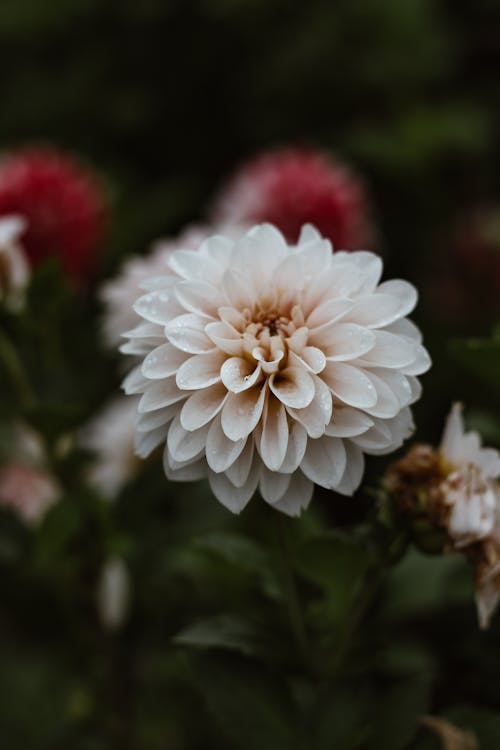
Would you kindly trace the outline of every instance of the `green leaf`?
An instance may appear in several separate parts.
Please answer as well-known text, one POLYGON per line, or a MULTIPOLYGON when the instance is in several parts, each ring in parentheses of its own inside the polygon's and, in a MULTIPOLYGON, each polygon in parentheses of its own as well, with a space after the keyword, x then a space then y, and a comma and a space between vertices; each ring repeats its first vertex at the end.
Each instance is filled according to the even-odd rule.
POLYGON ((201 620, 183 629, 174 637, 173 642, 177 644, 203 649, 217 648, 236 651, 248 656, 256 655, 261 649, 262 635, 255 626, 242 618, 232 615, 220 615, 201 620))
POLYGON ((193 677, 195 685, 202 692, 209 709, 224 733, 231 741, 230 747, 240 750, 300 750, 306 746, 299 740, 297 723, 293 704, 287 692, 285 683, 280 681, 263 667, 258 667, 241 658, 235 658, 226 660, 204 657, 194 662, 195 673, 193 677))

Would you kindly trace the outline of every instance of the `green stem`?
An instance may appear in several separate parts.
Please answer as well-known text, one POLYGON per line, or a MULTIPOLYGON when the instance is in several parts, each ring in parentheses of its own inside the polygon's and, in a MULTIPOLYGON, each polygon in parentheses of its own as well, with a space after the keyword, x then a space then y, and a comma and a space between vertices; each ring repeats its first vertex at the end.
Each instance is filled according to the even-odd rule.
POLYGON ((300 603, 295 578, 293 571, 290 549, 287 531, 285 524, 285 520, 281 514, 276 514, 276 523, 278 542, 278 547, 282 566, 283 578, 288 608, 290 623, 297 645, 303 658, 307 663, 309 652, 309 645, 304 622, 302 609, 300 603))
POLYGON ((35 395, 26 375, 23 365, 15 348, 9 338, 2 332, 0 332, 0 360, 3 364, 19 400, 22 407, 26 409, 32 407, 36 400, 35 395))

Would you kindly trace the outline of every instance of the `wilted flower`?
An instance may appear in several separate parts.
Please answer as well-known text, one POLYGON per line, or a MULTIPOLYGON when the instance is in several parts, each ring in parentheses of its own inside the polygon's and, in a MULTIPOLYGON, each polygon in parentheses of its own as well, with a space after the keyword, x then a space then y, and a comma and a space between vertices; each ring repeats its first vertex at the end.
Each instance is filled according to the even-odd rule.
POLYGON ((27 221, 22 237, 22 243, 31 262, 36 263, 50 256, 58 257, 66 270, 74 279, 81 281, 86 278, 92 266, 95 251, 102 238, 104 219, 104 200, 102 190, 95 177, 72 157, 51 148, 24 148, 5 155, 0 162, 0 216, 20 213, 27 221))
POLYGON ((112 348, 124 343, 122 334, 128 331, 138 323, 139 319, 133 308, 134 304, 147 288, 147 282, 154 278, 173 274, 168 264, 168 258, 172 251, 180 247, 195 250, 207 236, 211 234, 210 230, 205 227, 192 226, 186 229, 177 240, 165 240, 156 242, 149 254, 142 256, 135 256, 126 261, 119 273, 115 278, 105 283, 101 290, 100 296, 105 308, 103 329, 106 342, 112 348))
POLYGON ((122 488, 136 473, 139 467, 139 462, 135 454, 134 447, 135 427, 137 411, 137 399, 128 399, 124 397, 118 397, 112 401, 87 425, 82 430, 80 436, 80 445, 95 454, 94 461, 89 471, 88 476, 90 483, 104 495, 112 498, 117 495, 122 488))
POLYGON ((482 447, 479 435, 474 432, 465 433, 460 404, 454 404, 447 421, 440 449, 443 466, 446 476, 441 487, 444 502, 450 510, 447 522, 448 532, 458 547, 482 539, 492 532, 495 520, 496 508, 498 501, 498 487, 493 480, 500 475, 500 456, 496 450, 482 447))
POLYGON ((123 625, 129 609, 131 592, 128 570, 123 559, 119 557, 112 557, 106 561, 102 569, 98 585, 97 598, 98 611, 103 627, 109 630, 116 630, 123 625))
POLYGON ((19 238, 25 227, 25 221, 19 216, 0 217, 0 302, 13 311, 17 310, 23 305, 25 289, 29 281, 30 271, 23 248, 19 242, 19 238))
POLYGON ((465 432, 462 416, 462 405, 457 403, 453 406, 447 421, 440 448, 436 450, 429 446, 419 445, 413 446, 405 457, 391 467, 386 478, 386 486, 393 496, 397 507, 420 524, 424 521, 441 532, 441 548, 450 551, 461 551, 476 567, 476 596, 481 627, 486 627, 500 599, 500 488, 498 481, 500 474, 500 454, 496 449, 482 447, 479 435, 475 432, 465 432))
POLYGON ((259 225, 236 242, 220 235, 209 238, 198 251, 178 250, 169 255, 169 265, 174 273, 137 301, 135 308, 144 321, 130 333, 130 353, 146 356, 123 383, 127 393, 142 394, 138 409, 137 448, 144 455, 165 440, 164 467, 169 479, 190 480, 208 476, 214 494, 230 511, 240 512, 259 485, 264 500, 288 514, 298 514, 310 501, 314 483, 350 496, 361 482, 364 466, 363 453, 384 454, 397 448, 412 430, 410 406, 421 394, 416 376, 428 369, 430 362, 417 328, 404 317, 416 306, 416 290, 400 279, 379 284, 382 260, 370 252, 332 253, 331 244, 309 226, 303 229, 298 246, 288 246, 280 232, 270 225, 259 225))
POLYGON ((289 241, 297 242, 302 226, 309 222, 338 249, 355 250, 372 244, 372 229, 369 222, 367 200, 362 183, 349 168, 322 152, 303 148, 286 148, 263 153, 243 164, 222 190, 215 204, 213 216, 215 223, 223 225, 245 224, 250 225, 262 222, 270 222, 280 229, 289 241))

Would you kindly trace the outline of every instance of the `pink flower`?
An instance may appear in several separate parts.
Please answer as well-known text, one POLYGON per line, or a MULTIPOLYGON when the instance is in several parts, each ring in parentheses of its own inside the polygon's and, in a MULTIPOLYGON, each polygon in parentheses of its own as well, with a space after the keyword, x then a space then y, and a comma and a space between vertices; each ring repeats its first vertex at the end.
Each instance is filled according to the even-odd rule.
POLYGON ((267 222, 274 224, 290 242, 297 242, 302 225, 312 223, 320 233, 331 241, 335 249, 359 250, 371 244, 372 232, 367 216, 368 212, 365 191, 359 179, 345 166, 331 159, 327 154, 310 149, 288 148, 281 150, 266 152, 245 162, 224 187, 215 203, 213 219, 215 224, 228 225, 267 222))

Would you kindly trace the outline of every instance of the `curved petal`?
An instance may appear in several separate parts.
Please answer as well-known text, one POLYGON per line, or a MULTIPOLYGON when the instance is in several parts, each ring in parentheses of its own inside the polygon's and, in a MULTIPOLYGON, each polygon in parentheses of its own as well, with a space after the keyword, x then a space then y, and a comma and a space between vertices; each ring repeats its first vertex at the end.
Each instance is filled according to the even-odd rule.
POLYGON ((407 338, 395 335, 386 331, 376 330, 373 333, 376 339, 374 346, 365 354, 359 360, 361 364, 376 367, 401 368, 407 367, 415 362, 418 351, 417 349, 418 345, 412 342, 407 338))
POLYGON ((206 334, 217 347, 226 353, 232 356, 241 356, 243 353, 243 343, 241 334, 229 324, 223 321, 219 321, 208 324, 205 329, 206 334))
POLYGON ((256 467, 252 466, 252 468, 245 484, 240 487, 235 487, 224 473, 219 473, 209 472, 209 484, 217 500, 229 510, 234 513, 240 513, 250 500, 257 488, 259 477, 258 465, 256 463, 256 467))
POLYGON ((346 406, 344 407, 337 407, 334 409, 331 421, 325 428, 325 434, 334 437, 346 438, 362 434, 368 430, 375 422, 363 412, 357 409, 346 406))
POLYGON ((187 430, 194 430, 198 429, 212 420, 221 409, 227 396, 227 391, 222 383, 218 383, 205 389, 201 389, 189 396, 184 404, 180 413, 180 418, 183 428, 187 430))
POLYGON ((294 517, 299 516, 304 509, 307 508, 312 498, 314 488, 314 484, 308 479, 304 475, 301 471, 296 471, 292 476, 287 490, 282 498, 277 502, 273 504, 274 508, 290 516, 294 517))
POLYGON ((405 315, 405 310, 406 306, 399 297, 388 294, 379 293, 377 289, 377 293, 364 297, 359 298, 355 301, 351 311, 343 318, 347 322, 352 322, 370 328, 379 328, 390 324, 394 322, 405 315))
POLYGON ((291 474, 297 470, 303 458, 307 444, 307 433, 305 428, 298 422, 294 421, 290 427, 289 437, 287 449, 284 459, 279 469, 281 473, 291 474))
POLYGON ((178 402, 185 398, 187 394, 180 390, 177 386, 175 377, 171 377, 160 381, 154 381, 144 393, 140 400, 138 407, 138 412, 143 413, 163 408, 178 402))
POLYGON ((190 355, 180 350, 168 342, 154 349, 146 356, 142 365, 142 372, 145 377, 152 379, 160 379, 173 375, 186 360, 190 355))
POLYGON ((182 390, 194 390, 208 387, 221 381, 221 369, 225 359, 225 355, 216 349, 214 351, 203 354, 194 355, 184 362, 178 370, 176 376, 176 382, 178 387, 182 390))
POLYGON ((279 401, 286 406, 293 408, 299 409, 307 407, 313 399, 315 394, 314 383, 310 375, 302 368, 292 366, 272 375, 269 379, 269 387, 279 401))
POLYGON ((175 294, 178 301, 185 310, 210 319, 214 318, 217 313, 217 309, 226 302, 225 296, 214 286, 205 281, 199 280, 179 282, 175 287, 175 294))
POLYGON ((254 458, 255 454, 254 447, 254 443, 253 439, 249 439, 240 455, 228 468, 225 473, 226 476, 235 487, 240 488, 245 485, 249 477, 253 465, 257 463, 260 465, 260 460, 258 457, 254 458))
POLYGON ((206 456, 209 467, 216 473, 225 472, 241 453, 245 446, 247 438, 236 441, 232 441, 225 435, 222 429, 220 415, 214 418, 209 427, 206 442, 206 456))
POLYGON ((325 329, 322 338, 321 345, 328 361, 340 361, 351 360, 364 355, 372 349, 376 342, 374 333, 370 330, 352 323, 338 323, 331 328, 325 329))
POLYGON ((266 392, 265 385, 262 387, 257 386, 238 393, 229 393, 226 401, 222 410, 221 421, 223 432, 232 440, 238 440, 248 436, 255 428, 262 415, 266 392))
POLYGON ((268 394, 264 409, 262 427, 262 431, 260 437, 259 452, 263 462, 272 471, 278 471, 284 460, 288 446, 289 432, 286 413, 282 404, 272 395, 268 394))
POLYGON ((327 489, 335 489, 340 482, 345 470, 346 462, 346 453, 342 439, 324 436, 316 440, 309 440, 305 454, 300 467, 304 474, 313 482, 327 489))
POLYGON ((406 281, 398 279, 394 279, 392 280, 386 281, 378 286, 377 293, 390 295, 399 299, 401 304, 401 310, 400 317, 404 317, 413 311, 418 301, 418 295, 417 291, 413 285, 406 281))
POLYGON ((168 450, 174 461, 182 462, 189 461, 199 454, 205 446, 207 441, 207 435, 209 429, 207 425, 195 431, 187 431, 182 427, 179 414, 172 422, 168 431, 167 442, 168 450))
POLYGON ((324 370, 321 374, 322 379, 330 389, 335 396, 348 405, 363 408, 374 406, 377 400, 377 393, 373 384, 360 368, 340 362, 328 362, 324 370))
POLYGON ((314 381, 315 395, 310 405, 302 409, 295 409, 287 408, 288 413, 304 427, 311 438, 320 438, 325 432, 325 426, 329 423, 332 413, 332 396, 330 391, 323 381, 318 377, 314 377, 314 381))
POLYGON ((260 475, 259 490, 264 500, 268 503, 273 504, 279 501, 283 496, 285 494, 290 483, 291 475, 271 471, 264 466, 261 470, 260 475))
POLYGON ((193 354, 199 354, 207 352, 214 349, 214 345, 205 332, 205 328, 206 322, 193 313, 187 313, 179 316, 169 321, 165 328, 165 335, 170 343, 180 350, 193 354))
POLYGON ((364 456, 360 448, 349 441, 345 441, 344 445, 346 452, 346 467, 343 476, 335 491, 346 496, 352 496, 359 486, 363 478, 365 463, 364 456))
POLYGON ((261 366, 240 357, 232 357, 225 360, 221 368, 221 377, 222 381, 228 390, 234 393, 239 393, 252 387, 257 383, 261 376, 261 366))

